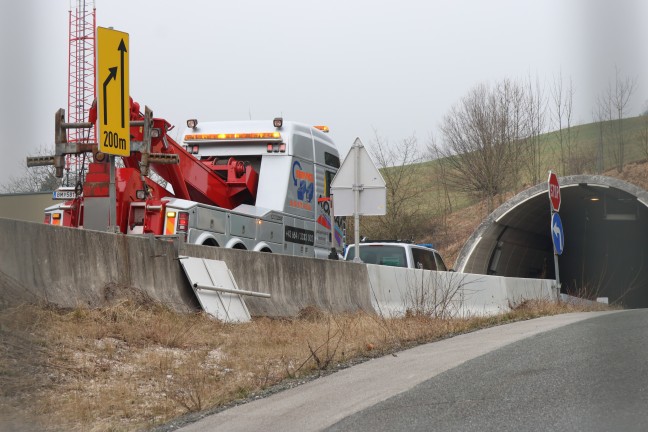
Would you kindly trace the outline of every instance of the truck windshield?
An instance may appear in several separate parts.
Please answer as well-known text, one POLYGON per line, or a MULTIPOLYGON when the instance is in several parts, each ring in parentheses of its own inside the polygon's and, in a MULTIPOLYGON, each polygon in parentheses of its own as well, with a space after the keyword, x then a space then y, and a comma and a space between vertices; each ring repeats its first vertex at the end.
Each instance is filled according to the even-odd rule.
MULTIPOLYGON (((399 246, 387 245, 360 245, 360 257, 363 262, 369 264, 375 264, 402 267, 407 267, 407 261, 404 248, 399 246)), ((355 257, 355 248, 350 246, 346 259, 350 261, 355 257)))

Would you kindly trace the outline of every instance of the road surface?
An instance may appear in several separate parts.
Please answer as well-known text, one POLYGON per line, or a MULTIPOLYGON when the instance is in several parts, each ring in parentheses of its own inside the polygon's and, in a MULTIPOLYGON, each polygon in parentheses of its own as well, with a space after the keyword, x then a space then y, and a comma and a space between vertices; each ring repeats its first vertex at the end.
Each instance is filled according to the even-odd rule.
POLYGON ((648 310, 567 314, 515 323, 483 330, 422 346, 367 362, 270 397, 217 413, 180 429, 185 432, 210 431, 321 431, 379 431, 562 430, 648 430, 648 310))

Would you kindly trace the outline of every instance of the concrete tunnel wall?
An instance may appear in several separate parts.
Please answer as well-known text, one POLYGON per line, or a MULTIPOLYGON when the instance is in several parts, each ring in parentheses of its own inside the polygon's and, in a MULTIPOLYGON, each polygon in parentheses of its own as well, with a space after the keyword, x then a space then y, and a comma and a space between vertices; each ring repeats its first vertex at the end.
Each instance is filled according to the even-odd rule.
MULTIPOLYGON (((586 293, 600 297, 608 297, 610 301, 622 304, 627 307, 648 307, 648 192, 624 181, 603 176, 589 175, 560 177, 562 203, 560 210, 565 236, 564 252, 559 258, 559 273, 563 293, 580 294, 586 293)), ((554 279, 553 247, 550 232, 550 209, 546 183, 541 183, 520 193, 498 208, 484 220, 462 248, 457 259, 456 269, 461 272, 525 278, 554 279)))

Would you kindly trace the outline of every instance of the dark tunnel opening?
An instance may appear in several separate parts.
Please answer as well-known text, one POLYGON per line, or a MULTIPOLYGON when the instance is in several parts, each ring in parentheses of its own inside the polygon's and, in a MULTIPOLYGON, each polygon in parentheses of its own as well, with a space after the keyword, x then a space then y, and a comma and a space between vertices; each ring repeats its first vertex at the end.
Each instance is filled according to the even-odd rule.
MULTIPOLYGON (((620 180, 599 176, 572 176, 561 178, 562 203, 560 210, 565 236, 564 252, 559 258, 559 274, 562 286, 561 292, 586 298, 607 297, 609 302, 632 308, 648 307, 648 205, 648 192, 620 180)), ((499 208, 484 221, 464 246, 457 260, 457 269, 461 272, 525 278, 555 279, 553 248, 550 233, 550 210, 546 184, 541 184, 519 194, 499 208)))

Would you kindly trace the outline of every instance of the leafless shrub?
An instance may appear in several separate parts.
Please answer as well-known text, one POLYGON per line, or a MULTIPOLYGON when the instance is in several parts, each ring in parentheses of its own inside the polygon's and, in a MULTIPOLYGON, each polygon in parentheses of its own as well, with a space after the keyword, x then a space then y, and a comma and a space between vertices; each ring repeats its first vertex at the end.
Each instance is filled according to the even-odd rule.
POLYGON ((369 238, 411 239, 419 237, 430 227, 426 222, 429 218, 428 209, 424 198, 428 188, 422 163, 424 159, 418 147, 418 140, 413 136, 402 140, 395 144, 384 139, 375 132, 375 136, 368 148, 385 181, 387 190, 386 215, 366 218, 362 221, 362 233, 369 238))
POLYGON ((446 319, 455 318, 461 315, 464 303, 465 289, 468 284, 463 274, 451 272, 442 272, 418 270, 408 272, 403 301, 408 315, 421 315, 435 318, 446 319))

